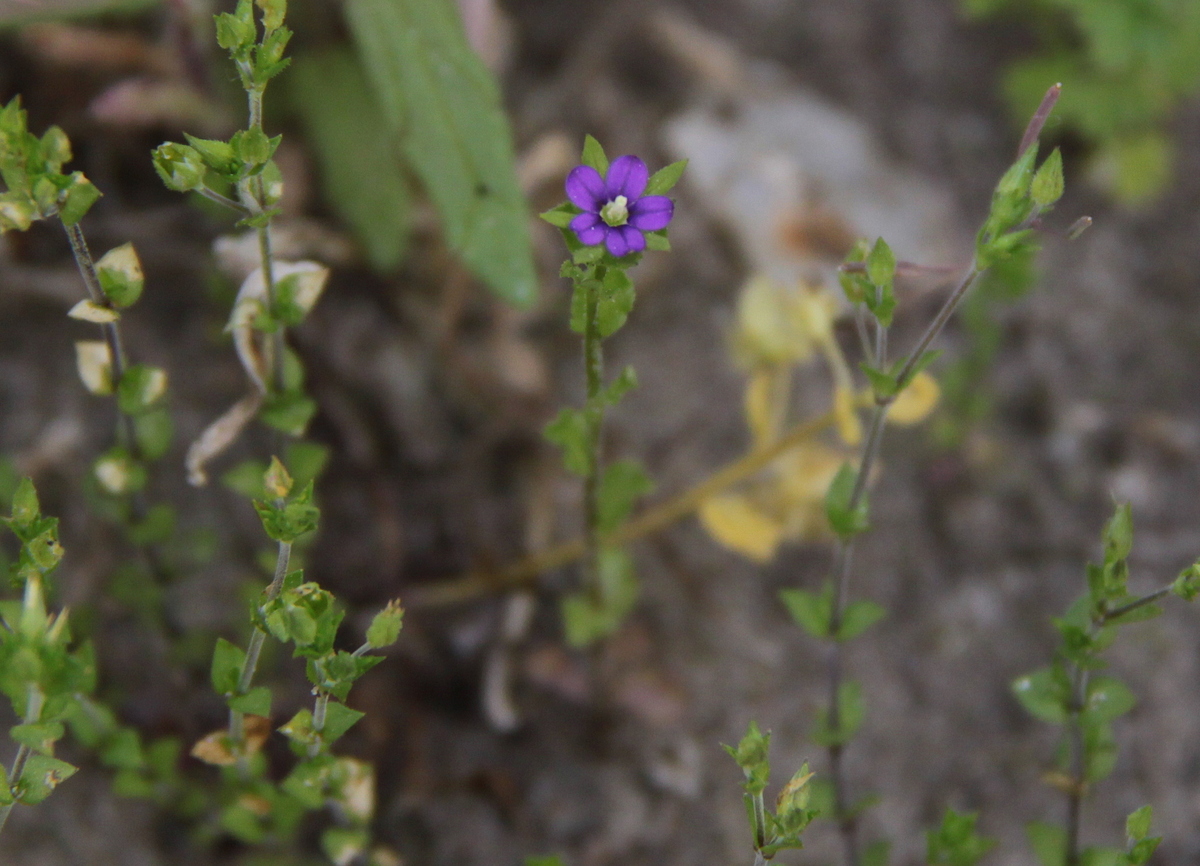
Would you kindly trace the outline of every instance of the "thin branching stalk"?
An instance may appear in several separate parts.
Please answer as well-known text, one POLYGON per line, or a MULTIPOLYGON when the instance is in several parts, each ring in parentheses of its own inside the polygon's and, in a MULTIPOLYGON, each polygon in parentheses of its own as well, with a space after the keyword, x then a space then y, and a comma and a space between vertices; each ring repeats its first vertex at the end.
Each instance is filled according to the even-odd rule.
POLYGON ((325 727, 328 705, 330 697, 329 693, 325 691, 320 691, 315 700, 311 726, 314 733, 318 735, 317 739, 307 746, 307 756, 314 759, 322 750, 322 743, 320 737, 323 733, 325 727))
MULTIPOLYGON (((840 642, 837 638, 848 605, 854 546, 853 537, 839 540, 834 573, 835 579, 834 603, 830 619, 831 634, 836 637, 831 641, 828 658, 828 718, 831 731, 840 731, 841 722, 838 696, 844 679, 844 660, 840 642)), ((845 866, 857 866, 860 861, 856 819, 852 811, 842 764, 844 745, 834 742, 828 748, 830 780, 834 788, 835 817, 842 840, 845 866)), ((946 325, 963 298, 982 272, 973 259, 967 270, 907 357, 896 379, 905 384, 917 363, 946 325)), ((886 416, 894 397, 876 400, 866 438, 863 444, 855 484, 846 510, 853 514, 860 506, 880 451, 886 416)), ((876 364, 885 365, 887 348, 886 329, 877 323, 874 348, 876 364)))
MULTIPOLYGON (((705 500, 751 477, 788 451, 808 441, 834 425, 835 413, 829 412, 815 418, 796 424, 774 442, 758 448, 723 467, 696 485, 628 520, 602 538, 602 543, 619 546, 660 531, 697 511, 705 500)), ((507 590, 533 582, 540 574, 570 564, 586 554, 584 538, 576 538, 530 555, 500 570, 471 573, 412 593, 405 602, 409 609, 442 606, 466 602, 486 594, 507 590)))

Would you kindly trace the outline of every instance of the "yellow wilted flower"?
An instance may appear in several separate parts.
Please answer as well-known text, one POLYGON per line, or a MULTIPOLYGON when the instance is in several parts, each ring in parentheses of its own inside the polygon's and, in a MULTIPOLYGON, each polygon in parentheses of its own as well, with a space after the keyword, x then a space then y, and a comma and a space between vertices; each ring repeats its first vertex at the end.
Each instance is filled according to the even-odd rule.
POLYGON ((761 564, 773 558, 780 544, 786 540, 811 540, 826 537, 829 531, 824 505, 826 491, 844 460, 843 456, 833 449, 814 441, 798 447, 781 456, 774 465, 747 483, 738 492, 718 494, 705 501, 699 511, 699 518, 706 531, 719 543, 761 564))
POLYGON ((757 369, 752 372, 747 386, 744 399, 747 422, 752 434, 755 447, 772 442, 780 435, 786 417, 791 377, 789 368, 784 365, 757 369))
POLYGON ((784 528, 781 521, 758 508, 746 494, 731 493, 714 496, 704 501, 700 508, 698 516, 706 531, 723 546, 742 554, 759 563, 764 563, 772 559, 783 536, 784 528))
POLYGON ((810 359, 821 347, 833 341, 833 324, 837 310, 837 301, 825 290, 802 285, 791 288, 764 276, 754 276, 745 285, 739 297, 734 345, 735 355, 748 367, 798 363, 810 359))
POLYGON ((840 384, 835 388, 834 399, 834 416, 838 432, 840 437, 846 445, 854 447, 860 444, 862 439, 862 430, 860 421, 857 411, 857 398, 852 388, 845 385, 840 384))
POLYGON ((904 390, 896 397, 887 416, 888 421, 901 425, 910 425, 918 423, 926 418, 936 406, 940 397, 940 388, 936 380, 926 372, 922 371, 916 375, 904 390))

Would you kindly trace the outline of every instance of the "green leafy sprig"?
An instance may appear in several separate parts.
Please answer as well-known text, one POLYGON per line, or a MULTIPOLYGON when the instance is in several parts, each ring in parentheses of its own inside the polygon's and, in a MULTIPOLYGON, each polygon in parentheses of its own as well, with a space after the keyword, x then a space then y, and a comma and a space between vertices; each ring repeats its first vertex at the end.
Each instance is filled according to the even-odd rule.
POLYGON ((1065 827, 1036 821, 1028 827, 1029 839, 1042 866, 1078 866, 1084 862, 1143 866, 1159 840, 1149 838, 1150 806, 1132 815, 1128 827, 1129 844, 1124 848, 1082 848, 1080 834, 1082 802, 1094 786, 1113 771, 1118 756, 1112 723, 1137 703, 1132 691, 1116 677, 1097 673, 1105 666, 1100 654, 1112 645, 1123 626, 1160 616, 1162 608, 1155 603, 1170 594, 1192 601, 1200 591, 1200 561, 1184 570, 1171 584, 1141 597, 1128 592, 1128 557, 1132 549, 1132 520, 1129 505, 1118 505, 1103 532, 1104 564, 1089 564, 1086 570, 1087 590, 1054 624, 1061 638, 1052 664, 1013 681, 1013 692, 1029 714, 1062 728, 1063 745, 1057 766, 1046 777, 1046 781, 1063 792, 1067 806, 1065 827))
POLYGON ((820 812, 810 807, 813 776, 806 762, 781 790, 777 797, 774 810, 768 809, 763 795, 769 783, 770 769, 769 755, 770 733, 762 733, 755 722, 751 722, 745 735, 736 747, 725 746, 726 750, 742 769, 745 777, 743 785, 746 810, 753 840, 756 866, 772 860, 779 851, 803 848, 802 834, 820 812))

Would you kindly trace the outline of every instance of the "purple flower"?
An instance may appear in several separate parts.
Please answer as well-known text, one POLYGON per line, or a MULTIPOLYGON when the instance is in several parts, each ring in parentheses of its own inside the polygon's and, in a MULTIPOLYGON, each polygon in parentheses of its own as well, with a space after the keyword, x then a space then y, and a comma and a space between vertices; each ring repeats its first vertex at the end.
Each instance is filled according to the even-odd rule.
POLYGON ((613 160, 603 180, 595 168, 585 165, 576 166, 567 176, 565 187, 569 200, 584 211, 572 219, 569 225, 581 243, 588 246, 604 243, 609 253, 617 258, 644 250, 646 242, 643 232, 665 228, 673 216, 673 201, 665 196, 657 195, 643 196, 649 177, 645 163, 636 156, 626 155, 613 160))

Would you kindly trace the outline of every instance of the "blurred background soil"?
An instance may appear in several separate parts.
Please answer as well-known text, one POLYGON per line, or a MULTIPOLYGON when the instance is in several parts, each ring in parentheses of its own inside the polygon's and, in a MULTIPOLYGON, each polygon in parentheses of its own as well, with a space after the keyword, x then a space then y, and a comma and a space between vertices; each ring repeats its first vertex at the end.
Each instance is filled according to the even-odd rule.
MULTIPOLYGON (((890 431, 873 497, 873 530, 857 549, 854 594, 885 604, 891 615, 848 650, 850 670, 866 687, 868 722, 847 756, 852 791, 882 797, 864 820, 865 837, 891 839, 894 864, 922 862, 923 833, 948 806, 981 812, 981 830, 1002 840, 990 864, 1031 863, 1021 827, 1030 819, 1062 820, 1061 796, 1038 781, 1054 754, 1054 731, 1026 715, 1009 692, 1012 678, 1045 664, 1055 643, 1051 621, 1077 594, 1114 498, 1133 503, 1135 589, 1155 589, 1200 555, 1200 297, 1195 280, 1200 216, 1200 105, 1189 103, 1175 124, 1182 160, 1168 194, 1141 210, 1118 209, 1072 176, 1081 155, 1065 140, 1069 192, 1049 222, 1058 231, 1086 212, 1097 224, 1074 244, 1049 236, 1034 293, 998 314, 1004 338, 995 365, 977 385, 991 394, 993 414, 950 447, 935 446, 926 427, 890 431)), ((646 0, 513 0, 465 5, 478 42, 500 72, 534 209, 552 206, 584 132, 655 167, 680 157, 681 117, 703 131, 744 129, 760 105, 820 105, 813 123, 848 124, 869 161, 847 175, 905 177, 906 188, 865 219, 837 211, 836 200, 869 200, 874 189, 831 186, 832 217, 788 238, 690 177, 678 189, 671 255, 650 255, 638 270, 639 306, 609 349, 610 370, 633 363, 642 384, 610 419, 608 453, 644 459, 662 496, 685 488, 746 449, 741 377, 726 348, 737 292, 751 272, 796 259, 837 261, 845 238, 885 234, 903 259, 959 265, 1020 135, 996 97, 1000 65, 1029 49, 1031 36, 1016 25, 965 23, 949 0, 705 0, 674 5, 646 0), (931 235, 894 241, 916 211, 931 235)), ((825 690, 823 650, 792 623, 776 597, 782 587, 818 587, 831 563, 827 545, 789 545, 765 568, 717 546, 691 518, 634 546, 644 597, 621 632, 590 656, 563 648, 554 600, 571 571, 544 576, 527 638, 498 652, 495 637, 514 603, 492 596, 449 607, 413 607, 400 642, 350 696, 367 717, 340 745, 379 766, 378 836, 413 866, 512 866, 528 855, 560 853, 571 866, 751 863, 737 768, 723 752, 753 719, 772 731, 777 779, 825 755, 805 737, 825 690), (481 698, 487 664, 510 666, 510 694, 481 698)), ((222 215, 199 211, 163 188, 149 164, 149 148, 180 133, 164 110, 147 120, 99 121, 90 105, 128 72, 152 67, 168 20, 164 13, 88 24, 130 40, 126 53, 104 60, 47 49, 46 31, 3 34, 0 97, 21 93, 35 131, 57 122, 73 137, 78 167, 106 193, 84 225, 95 251, 133 240, 146 267, 147 296, 124 321, 132 352, 170 371, 178 443, 157 483, 181 505, 184 530, 205 533, 215 554, 166 589, 168 620, 185 638, 170 651, 106 585, 127 550, 90 512, 78 482, 110 436, 108 412, 78 384, 72 342, 91 333, 63 315, 81 292, 64 238, 51 226, 4 238, 0 255, 0 447, 37 481, 46 511, 64 518, 61 596, 95 637, 105 691, 128 723, 191 741, 223 723, 204 660, 216 633, 236 637, 261 532, 244 499, 220 487, 188 489, 181 461, 186 443, 242 393, 241 371, 221 331, 233 290, 214 265, 213 240, 233 230, 222 215)), ((312 317, 293 335, 321 409, 310 433, 334 454, 318 489, 323 518, 308 574, 345 600, 355 629, 386 601, 575 534, 578 492, 539 430, 582 387, 578 344, 565 327, 567 293, 556 275, 562 243, 547 226, 533 228, 543 296, 532 313, 506 311, 453 262, 428 218, 398 275, 372 274, 318 196, 302 132, 279 111, 291 200, 282 230, 335 268, 331 285, 312 317)), ((1164 866, 1200 862, 1200 635, 1196 611, 1176 604, 1160 619, 1135 627, 1111 658, 1141 699, 1117 727, 1122 757, 1086 808, 1085 841, 1120 845, 1125 814, 1152 802, 1164 866)), ((200 856, 173 820, 106 793, 106 771, 83 758, 84 769, 41 807, 18 810, 4 835, 21 865, 235 863, 245 852, 233 842, 200 856)), ((898 340, 914 339, 946 287, 918 283, 901 296, 898 340)), ((284 657, 269 661, 281 717, 308 700, 299 670, 284 657)), ((785 863, 839 863, 832 828, 816 824, 806 851, 780 856, 785 863)), ((297 28, 330 26, 324 4, 295 2, 297 28)), ((965 335, 953 325, 942 341, 949 360, 965 351, 965 335)), ((266 448, 252 436, 222 466, 266 448)))

